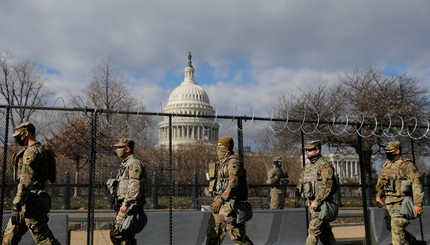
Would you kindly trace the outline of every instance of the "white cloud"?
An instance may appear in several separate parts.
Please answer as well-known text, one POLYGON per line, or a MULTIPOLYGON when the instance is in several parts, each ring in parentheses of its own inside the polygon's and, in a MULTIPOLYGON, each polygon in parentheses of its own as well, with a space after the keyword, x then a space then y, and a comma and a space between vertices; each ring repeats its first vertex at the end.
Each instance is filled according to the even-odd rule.
POLYGON ((108 0, 77 1, 54 0, 0 1, 0 34, 0 49, 8 49, 19 60, 33 60, 59 73, 50 77, 47 85, 59 96, 64 96, 68 91, 76 93, 86 86, 90 72, 100 59, 110 55, 114 57, 117 68, 133 78, 130 83, 149 111, 159 111, 161 105, 166 103, 169 92, 183 80, 172 81, 168 74, 182 74, 188 50, 193 53, 193 64, 196 69, 205 62, 212 66, 214 71, 210 78, 199 77, 199 81, 208 80, 214 82, 203 85, 220 114, 254 114, 266 117, 268 110, 276 104, 279 97, 287 93, 293 93, 303 82, 334 75, 340 70, 377 63, 386 66, 402 63, 407 64, 405 72, 420 79, 424 87, 428 88, 430 81, 430 32, 430 5, 424 0, 345 1, 341 0, 317 1, 276 0, 262 1, 253 0, 231 1, 226 0, 212 1, 184 0, 139 1, 135 0, 120 1, 108 0), (246 69, 236 65, 247 63, 246 69))

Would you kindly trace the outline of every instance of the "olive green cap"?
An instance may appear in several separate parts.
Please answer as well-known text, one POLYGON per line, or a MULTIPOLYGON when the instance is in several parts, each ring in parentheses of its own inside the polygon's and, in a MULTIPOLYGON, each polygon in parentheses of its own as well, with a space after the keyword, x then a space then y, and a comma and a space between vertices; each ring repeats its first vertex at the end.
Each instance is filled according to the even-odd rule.
POLYGON ((131 148, 134 148, 135 143, 132 139, 126 138, 123 138, 119 139, 118 143, 113 146, 116 147, 122 147, 127 146, 131 148))
POLYGON ((311 140, 313 141, 308 141, 305 146, 304 149, 321 149, 321 142, 318 140, 311 140))
POLYGON ((35 131, 35 127, 32 123, 28 122, 25 122, 20 124, 14 128, 14 132, 12 136, 13 137, 15 137, 19 135, 26 130, 35 131))
POLYGON ((233 150, 234 146, 234 142, 232 138, 233 137, 228 136, 225 136, 221 137, 218 141, 218 143, 222 144, 224 146, 230 150, 233 150))
POLYGON ((389 141, 385 147, 385 150, 387 151, 396 150, 394 149, 399 149, 401 150, 402 148, 401 143, 398 141, 391 141, 390 143, 389 141))

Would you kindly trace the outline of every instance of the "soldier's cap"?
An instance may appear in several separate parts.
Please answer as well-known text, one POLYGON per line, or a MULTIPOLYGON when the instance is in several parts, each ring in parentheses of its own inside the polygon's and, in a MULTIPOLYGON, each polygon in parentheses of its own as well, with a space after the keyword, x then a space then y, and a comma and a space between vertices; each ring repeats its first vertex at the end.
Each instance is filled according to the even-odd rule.
POLYGON ((14 128, 14 132, 12 136, 13 137, 15 137, 19 135, 26 130, 33 131, 33 132, 35 131, 35 127, 32 123, 28 122, 25 122, 20 124, 14 128))
POLYGON ((398 141, 390 141, 392 142, 388 142, 384 149, 387 151, 396 150, 394 149, 399 149, 401 150, 402 148, 401 143, 398 141))
POLYGON ((321 149, 321 142, 318 140, 311 140, 313 141, 308 141, 305 146, 304 149, 321 149))
POLYGON ((118 143, 115 144, 114 147, 123 147, 127 146, 131 148, 134 148, 135 143, 132 139, 126 138, 123 138, 119 139, 118 143))
POLYGON ((234 146, 234 142, 232 138, 233 137, 228 136, 225 136, 221 137, 218 141, 218 143, 220 143, 224 146, 230 150, 233 150, 234 146))
POLYGON ((282 162, 282 158, 280 157, 273 157, 273 160, 271 161, 276 162, 282 162))

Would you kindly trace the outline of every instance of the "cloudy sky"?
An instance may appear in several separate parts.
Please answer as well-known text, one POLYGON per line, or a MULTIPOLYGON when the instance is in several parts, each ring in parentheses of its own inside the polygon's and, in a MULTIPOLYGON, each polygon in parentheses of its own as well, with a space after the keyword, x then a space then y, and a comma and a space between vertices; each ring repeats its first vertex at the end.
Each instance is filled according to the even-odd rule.
POLYGON ((16 61, 23 60, 35 61, 50 73, 46 86, 58 97, 67 98, 68 93, 76 94, 88 84, 90 71, 103 58, 113 55, 115 67, 127 77, 127 83, 149 111, 156 112, 166 105, 169 93, 183 81, 183 70, 187 63, 188 50, 192 53, 196 80, 207 92, 219 115, 230 114, 268 116, 271 108, 276 105, 280 96, 293 93, 303 84, 312 85, 312 81, 333 76, 337 73, 356 67, 365 67, 376 64, 384 67, 389 74, 406 74, 420 79, 424 88, 430 87, 430 2, 426 0, 349 0, 219 0, 215 1, 197 0, 159 0, 155 1, 135 0, 18 0, 1 0, 0 5, 0 50, 7 50, 13 54, 16 61))

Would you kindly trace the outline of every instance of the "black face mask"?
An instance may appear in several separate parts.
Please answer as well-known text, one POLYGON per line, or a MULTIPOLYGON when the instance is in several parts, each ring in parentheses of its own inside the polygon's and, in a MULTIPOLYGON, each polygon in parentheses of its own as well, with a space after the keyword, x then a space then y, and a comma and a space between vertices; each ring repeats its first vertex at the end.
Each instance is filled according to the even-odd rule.
POLYGON ((389 161, 390 159, 390 161, 394 159, 395 155, 396 156, 394 152, 386 152, 386 156, 389 161))
POLYGON ((318 155, 308 155, 308 159, 313 163, 320 157, 320 154, 316 154, 318 155))
POLYGON ((21 146, 24 146, 25 143, 24 142, 26 138, 26 137, 23 139, 21 139, 21 136, 23 135, 19 135, 14 138, 16 143, 21 146))

